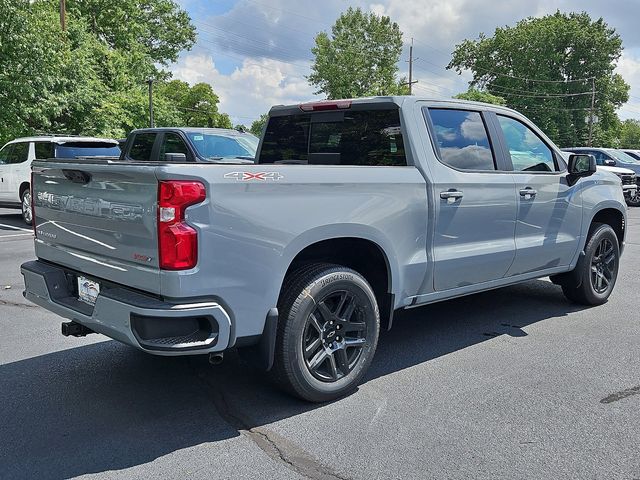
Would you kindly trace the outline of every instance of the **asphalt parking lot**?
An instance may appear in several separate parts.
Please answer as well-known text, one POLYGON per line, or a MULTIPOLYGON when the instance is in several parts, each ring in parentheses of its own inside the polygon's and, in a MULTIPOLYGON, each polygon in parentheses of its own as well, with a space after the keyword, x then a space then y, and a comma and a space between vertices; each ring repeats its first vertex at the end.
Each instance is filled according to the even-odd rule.
POLYGON ((309 405, 277 391, 265 374, 255 371, 231 354, 221 366, 209 366, 204 358, 164 358, 150 356, 97 335, 79 339, 60 336, 60 318, 24 301, 19 264, 34 257, 31 235, 14 212, 0 209, 0 479, 129 478, 292 478, 337 479, 445 478, 640 479, 640 278, 640 207, 629 211, 629 236, 617 286, 608 304, 588 310, 566 302, 559 288, 544 279, 405 312, 398 316, 393 330, 382 335, 376 358, 364 383, 350 397, 325 405, 309 405))

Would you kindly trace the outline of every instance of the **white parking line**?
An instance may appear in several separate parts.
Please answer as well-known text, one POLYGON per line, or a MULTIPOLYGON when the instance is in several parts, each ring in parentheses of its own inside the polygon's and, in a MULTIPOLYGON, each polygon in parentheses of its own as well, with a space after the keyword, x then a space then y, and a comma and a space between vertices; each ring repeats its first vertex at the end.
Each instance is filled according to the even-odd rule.
POLYGON ((0 235, 0 238, 12 238, 26 236, 33 236, 33 234, 31 233, 17 233, 19 234, 4 235, 0 235))
POLYGON ((12 225, 2 224, 0 222, 0 227, 3 227, 11 229, 20 231, 31 232, 32 230, 30 229, 13 226, 12 225))

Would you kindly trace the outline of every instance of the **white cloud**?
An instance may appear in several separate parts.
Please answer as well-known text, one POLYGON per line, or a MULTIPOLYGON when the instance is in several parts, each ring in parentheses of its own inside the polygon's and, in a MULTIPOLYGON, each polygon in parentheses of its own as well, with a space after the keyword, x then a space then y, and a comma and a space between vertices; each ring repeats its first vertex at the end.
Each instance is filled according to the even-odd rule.
POLYGON ((633 118, 640 118, 640 58, 634 55, 634 51, 625 51, 618 63, 617 71, 631 87, 629 94, 630 96, 628 103, 623 106, 618 112, 622 119, 633 118))
POLYGON ((230 114, 234 123, 249 124, 272 106, 278 104, 289 104, 311 99, 313 95, 313 88, 309 86, 300 68, 276 60, 266 59, 247 59, 229 75, 221 74, 216 68, 210 55, 194 53, 183 57, 173 70, 173 77, 191 83, 206 82, 212 85, 214 91, 220 98, 220 111, 230 114))
MULTIPOLYGON (((221 99, 221 110, 232 115, 236 123, 250 123, 250 118, 256 118, 273 104, 294 103, 311 98, 314 90, 306 82, 314 37, 320 31, 329 29, 339 14, 350 6, 362 8, 380 15, 388 15, 399 24, 405 40, 405 51, 399 65, 401 75, 407 74, 408 45, 412 36, 415 40, 414 54, 420 59, 415 62, 414 76, 419 82, 415 87, 415 94, 433 97, 449 97, 466 89, 469 75, 459 76, 445 69, 455 45, 468 37, 474 39, 482 32, 490 36, 497 26, 513 25, 522 18, 552 13, 559 8, 563 11, 587 11, 594 18, 601 16, 621 34, 626 49, 618 70, 632 86, 631 95, 639 97, 620 111, 621 115, 640 117, 640 56, 629 50, 640 46, 640 29, 635 28, 640 7, 637 0, 562 0, 491 0, 322 0, 238 0, 231 10, 221 15, 195 16, 194 21, 198 29, 200 51, 214 51, 238 61, 239 65, 231 74, 222 74, 216 68, 210 56, 194 52, 184 54, 173 70, 175 77, 194 83, 202 80, 211 83, 221 99)), ((180 0, 188 6, 198 4, 200 12, 206 11, 206 1, 180 0)))

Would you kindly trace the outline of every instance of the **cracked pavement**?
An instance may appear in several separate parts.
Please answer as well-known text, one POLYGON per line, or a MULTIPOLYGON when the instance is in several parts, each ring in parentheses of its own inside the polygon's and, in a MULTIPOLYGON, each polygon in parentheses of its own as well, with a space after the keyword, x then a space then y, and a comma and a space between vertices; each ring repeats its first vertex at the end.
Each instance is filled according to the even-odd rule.
POLYGON ((544 279, 397 314, 392 332, 382 334, 372 368, 358 391, 343 400, 323 405, 306 404, 279 391, 264 373, 252 369, 231 353, 220 366, 209 366, 205 358, 166 358, 150 356, 95 334, 81 339, 62 337, 59 332, 61 319, 23 300, 19 264, 33 257, 32 240, 22 226, 15 212, 0 209, 0 270, 0 479, 268 478, 272 479, 507 478, 640 478, 640 355, 639 270, 640 266, 640 210, 629 210, 629 237, 616 289, 608 304, 590 310, 567 303, 558 288, 544 279))

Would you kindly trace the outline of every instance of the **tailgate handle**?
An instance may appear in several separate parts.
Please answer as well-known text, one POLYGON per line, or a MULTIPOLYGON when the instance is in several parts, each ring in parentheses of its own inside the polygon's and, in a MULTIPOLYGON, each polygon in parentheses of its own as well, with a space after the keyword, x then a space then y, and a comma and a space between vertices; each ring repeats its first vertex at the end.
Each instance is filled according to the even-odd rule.
POLYGON ((88 184, 91 180, 91 175, 87 172, 79 170, 73 170, 63 169, 62 171, 65 177, 70 181, 74 183, 83 184, 88 184))

